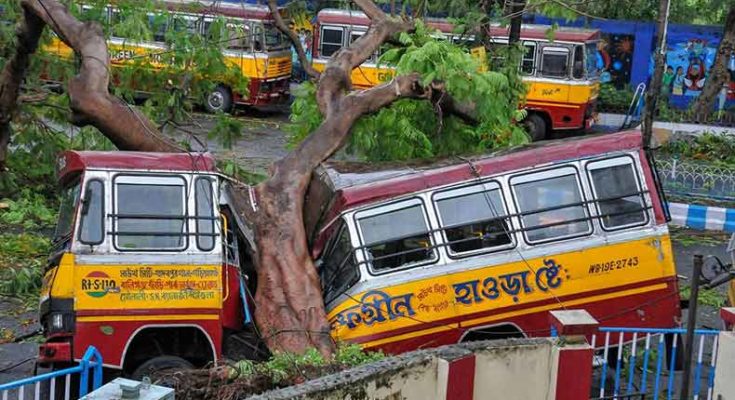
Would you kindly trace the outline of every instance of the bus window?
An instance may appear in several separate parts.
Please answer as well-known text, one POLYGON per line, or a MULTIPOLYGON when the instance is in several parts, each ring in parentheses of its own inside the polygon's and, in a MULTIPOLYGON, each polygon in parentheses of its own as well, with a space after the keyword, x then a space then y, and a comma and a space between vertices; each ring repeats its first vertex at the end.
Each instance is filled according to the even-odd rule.
POLYGON ((599 42, 595 42, 591 43, 587 43, 585 46, 585 51, 587 78, 592 79, 598 78, 600 73, 600 68, 604 66, 604 62, 600 53, 597 48, 599 42))
POLYGON ((450 253, 457 254, 485 249, 504 248, 513 243, 509 234, 510 222, 508 218, 501 218, 507 214, 499 186, 495 183, 488 183, 465 188, 437 193, 434 198, 440 221, 450 253))
POLYGON ((533 75, 535 71, 536 53, 536 43, 527 41, 523 43, 524 49, 524 53, 522 59, 521 66, 521 70, 523 74, 533 75))
POLYGON ((343 47, 344 31, 342 28, 334 27, 325 27, 327 26, 321 28, 319 54, 324 57, 330 57, 343 47))
POLYGON ((347 226, 343 223, 337 230, 337 234, 334 241, 328 250, 319 269, 325 303, 328 303, 336 298, 343 292, 359 280, 360 274, 355 261, 354 254, 349 232, 347 226))
POLYGON ((583 79, 585 76, 584 51, 584 47, 581 45, 577 45, 574 49, 573 66, 572 71, 572 75, 574 79, 583 79))
POLYGON ((212 182, 210 178, 196 178, 195 190, 196 194, 195 201, 196 205, 197 229, 197 247, 203 251, 211 251, 214 247, 215 222, 214 217, 214 202, 212 192, 212 182))
POLYGON ((548 77, 568 77, 569 49, 561 47, 545 47, 542 49, 541 70, 541 75, 548 77))
POLYGON ((280 31, 274 24, 268 23, 264 24, 265 44, 267 49, 270 50, 285 48, 289 45, 288 44, 285 37, 280 31))
POLYGON ((153 35, 153 40, 156 42, 165 42, 165 35, 168 28, 168 21, 166 16, 162 14, 148 14, 148 22, 149 28, 153 35))
POLYGON ((71 235, 73 228, 74 216, 80 192, 80 183, 78 182, 75 184, 70 186, 63 190, 61 197, 58 220, 54 236, 54 240, 55 242, 63 239, 71 235))
POLYGON ((174 177, 160 177, 120 176, 115 179, 115 233, 116 237, 115 244, 118 249, 127 250, 169 250, 184 249, 186 245, 186 207, 185 182, 182 178, 174 177))
POLYGON ((352 30, 350 33, 350 44, 354 43, 356 40, 363 36, 363 35, 367 32, 363 31, 352 30))
POLYGON ((82 217, 80 225, 80 236, 79 241, 85 244, 94 245, 102 243, 104 239, 104 207, 103 203, 104 195, 104 186, 102 181, 96 179, 88 181, 82 206, 82 217))
POLYGON ((627 157, 617 158, 618 159, 604 160, 590 163, 587 167, 594 193, 601 224, 607 230, 621 229, 629 227, 642 225, 647 223, 647 214, 645 210, 645 202, 641 192, 638 179, 631 159, 627 157))
POLYGON ((201 17, 198 17, 186 15, 173 15, 173 28, 175 32, 185 32, 191 36, 199 34, 199 28, 201 17))
POLYGON ((255 52, 259 52, 264 50, 263 45, 264 36, 263 25, 259 23, 255 23, 253 26, 252 35, 255 52))
POLYGON ((424 208, 420 200, 414 199, 373 210, 369 210, 357 216, 357 222, 363 241, 365 258, 369 261, 373 271, 380 273, 419 263, 423 263, 435 260, 435 254, 433 250, 424 208))
POLYGON ((543 172, 515 177, 511 179, 511 183, 520 214, 525 237, 529 243, 534 243, 557 239, 581 236, 591 233, 591 225, 583 202, 576 170, 572 168, 561 168, 543 172))

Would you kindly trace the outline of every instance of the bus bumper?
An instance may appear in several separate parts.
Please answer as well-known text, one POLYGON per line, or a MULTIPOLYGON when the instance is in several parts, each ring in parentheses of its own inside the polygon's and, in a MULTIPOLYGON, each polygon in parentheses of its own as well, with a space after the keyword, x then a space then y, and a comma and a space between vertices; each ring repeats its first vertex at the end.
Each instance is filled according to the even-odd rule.
POLYGON ((72 362, 72 348, 70 342, 50 342, 41 344, 39 347, 38 363, 42 365, 64 362, 72 362))

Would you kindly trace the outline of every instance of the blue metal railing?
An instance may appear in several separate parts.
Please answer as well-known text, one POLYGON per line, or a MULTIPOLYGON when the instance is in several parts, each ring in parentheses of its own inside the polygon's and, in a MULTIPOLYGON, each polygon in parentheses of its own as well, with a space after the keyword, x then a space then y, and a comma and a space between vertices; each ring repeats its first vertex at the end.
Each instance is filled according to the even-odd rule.
MULTIPOLYGON (((599 373, 599 398, 627 398, 632 395, 643 396, 658 399, 664 396, 668 400, 672 399, 678 384, 674 372, 677 366, 677 341, 686 333, 685 329, 634 328, 625 327, 601 327, 598 335, 593 335, 591 345, 596 348, 602 348, 599 373), (604 337, 604 346, 597 344, 597 336, 604 337), (668 361, 668 377, 664 373, 665 361, 668 361), (665 338, 669 334, 669 341, 665 338)), ((697 400, 702 398, 711 399, 713 389, 718 335, 720 331, 714 330, 696 329, 694 334, 698 339, 692 359, 697 361, 694 368, 693 399, 697 400), (702 385, 702 377, 706 369, 706 384, 702 385), (710 360, 704 360, 705 350, 710 356, 710 360), (706 391, 702 394, 702 386, 706 387, 706 391)))
POLYGON ((70 399, 71 377, 75 374, 79 373, 79 397, 85 396, 89 390, 89 373, 92 368, 92 390, 98 389, 102 384, 102 367, 103 363, 102 356, 94 346, 89 346, 84 355, 77 366, 18 380, 0 385, 0 393, 2 396, 2 400, 7 400, 11 391, 17 390, 17 398, 21 400, 25 399, 25 390, 27 386, 34 385, 34 399, 41 399, 41 384, 45 382, 49 382, 49 392, 48 397, 44 396, 44 398, 56 399, 56 379, 63 376, 65 380, 64 393, 63 399, 67 400, 70 399))

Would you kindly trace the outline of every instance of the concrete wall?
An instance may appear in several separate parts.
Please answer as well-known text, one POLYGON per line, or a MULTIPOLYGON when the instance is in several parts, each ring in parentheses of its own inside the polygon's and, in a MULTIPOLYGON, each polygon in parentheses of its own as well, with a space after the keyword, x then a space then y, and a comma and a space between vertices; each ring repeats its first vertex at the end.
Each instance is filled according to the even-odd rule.
MULTIPOLYGON (((248 399, 261 399, 378 400, 417 400, 438 399, 465 400, 486 399, 493 394, 499 395, 505 400, 549 400, 557 398, 566 400, 589 399, 589 386, 575 396, 557 387, 560 360, 567 348, 573 351, 579 349, 579 345, 562 345, 559 340, 548 338, 532 339, 515 339, 467 343, 408 353, 311 381, 300 385, 266 393, 248 399)), ((591 368, 591 349, 588 359, 581 363, 591 368)))

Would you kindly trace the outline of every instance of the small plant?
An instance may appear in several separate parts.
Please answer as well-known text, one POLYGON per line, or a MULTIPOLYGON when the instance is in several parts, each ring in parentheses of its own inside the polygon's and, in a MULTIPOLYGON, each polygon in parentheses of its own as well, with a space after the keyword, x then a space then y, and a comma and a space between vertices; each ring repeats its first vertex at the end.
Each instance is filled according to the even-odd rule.
MULTIPOLYGON (((727 296, 716 289, 700 289, 698 296, 698 303, 702 305, 706 305, 718 309, 725 306, 727 303, 727 296)), ((682 285, 682 288, 680 290, 680 297, 683 299, 690 299, 691 295, 691 287, 688 285, 682 285)))

